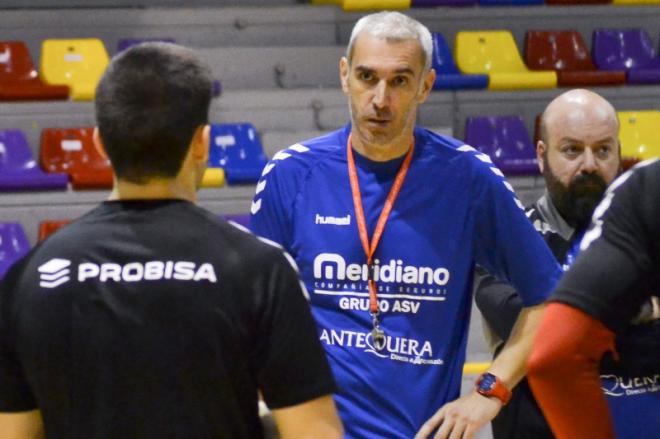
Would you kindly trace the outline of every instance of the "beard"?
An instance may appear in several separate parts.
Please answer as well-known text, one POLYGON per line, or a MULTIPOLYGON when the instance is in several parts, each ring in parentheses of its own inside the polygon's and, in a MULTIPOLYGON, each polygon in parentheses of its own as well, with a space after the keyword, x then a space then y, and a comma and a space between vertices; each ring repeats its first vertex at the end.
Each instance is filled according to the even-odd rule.
POLYGON ((589 224, 594 210, 601 200, 604 193, 608 185, 601 176, 595 173, 587 174, 580 174, 571 180, 568 186, 564 185, 555 175, 550 167, 546 157, 544 157, 544 170, 543 174, 546 181, 547 188, 553 203, 559 212, 569 225, 579 230, 585 229, 589 224))

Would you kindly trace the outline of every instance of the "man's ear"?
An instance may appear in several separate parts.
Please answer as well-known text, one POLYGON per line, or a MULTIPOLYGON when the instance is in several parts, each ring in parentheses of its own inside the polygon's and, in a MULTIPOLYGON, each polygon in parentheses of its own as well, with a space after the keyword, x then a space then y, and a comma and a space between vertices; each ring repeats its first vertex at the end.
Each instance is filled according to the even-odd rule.
POLYGON ((341 86, 344 93, 348 93, 348 78, 350 71, 349 65, 348 61, 346 57, 342 57, 339 62, 339 70, 341 86))
POLYGON ((436 77, 436 72, 432 67, 426 74, 423 80, 421 88, 419 94, 419 100, 418 98, 420 104, 424 102, 428 97, 433 87, 436 77))
POLYGON ((210 125, 206 124, 206 125, 201 126, 196 130, 191 143, 191 150, 193 159, 197 162, 201 162, 205 163, 208 161, 209 153, 210 125))
POLYGON ((101 138, 99 130, 97 126, 96 126, 93 131, 93 145, 94 143, 95 148, 98 152, 103 158, 108 159, 108 156, 106 152, 105 147, 101 138))
POLYGON ((543 158, 547 151, 547 147, 543 141, 539 140, 537 143, 536 148, 536 155, 539 169, 541 173, 542 175, 544 171, 544 162, 543 158))

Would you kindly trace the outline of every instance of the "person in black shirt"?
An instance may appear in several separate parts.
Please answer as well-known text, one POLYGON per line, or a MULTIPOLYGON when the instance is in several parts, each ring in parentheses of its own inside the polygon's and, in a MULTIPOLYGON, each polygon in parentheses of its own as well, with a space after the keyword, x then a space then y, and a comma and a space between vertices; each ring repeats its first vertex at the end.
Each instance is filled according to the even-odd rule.
MULTIPOLYGON (((546 182, 546 191, 539 200, 527 208, 527 215, 545 240, 560 264, 566 269, 572 264, 577 253, 579 243, 588 225, 594 209, 608 186, 618 174, 621 166, 618 136, 619 128, 616 112, 609 102, 591 91, 577 89, 563 93, 549 104, 541 119, 541 138, 537 146, 539 165, 546 182)), ((497 354, 503 342, 507 340, 517 316, 522 308, 522 302, 514 288, 479 269, 475 281, 475 300, 486 321, 497 354)), ((513 392, 512 399, 492 422, 494 439, 552 439, 554 436, 531 392, 527 381, 523 380, 513 392)))
MULTIPOLYGON (((615 181, 594 213, 591 227, 580 244, 581 253, 576 262, 561 280, 551 300, 538 331, 528 370, 530 384, 557 438, 613 438, 615 429, 608 414, 608 405, 600 388, 599 365, 605 353, 616 352, 615 335, 625 330, 643 303, 660 289, 660 159, 641 163, 615 181)), ((645 350, 634 353, 641 359, 656 361, 650 377, 638 377, 622 390, 649 398, 634 409, 624 423, 616 422, 617 437, 657 437, 657 427, 642 435, 638 429, 639 424, 657 422, 660 411, 660 391, 657 384, 660 373, 660 349, 645 350)), ((656 342, 660 339, 657 325, 645 329, 656 342)))
POLYGON ((342 430, 331 395, 336 390, 296 270, 282 249, 223 221, 193 203, 208 159, 208 112, 212 88, 210 70, 191 50, 160 42, 136 46, 114 58, 98 85, 95 104, 98 126, 94 136, 97 146, 107 152, 115 171, 115 184, 109 200, 41 243, 11 269, 0 287, 0 435, 5 439, 45 436, 51 438, 257 438, 264 435, 258 415, 258 391, 272 410, 281 438, 341 438, 342 430))

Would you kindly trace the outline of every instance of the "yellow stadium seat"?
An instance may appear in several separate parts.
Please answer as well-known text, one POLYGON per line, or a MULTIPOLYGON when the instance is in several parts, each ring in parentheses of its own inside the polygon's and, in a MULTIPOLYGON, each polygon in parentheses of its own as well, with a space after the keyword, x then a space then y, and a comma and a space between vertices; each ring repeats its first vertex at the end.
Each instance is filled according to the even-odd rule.
POLYGON ((205 188, 216 187, 220 187, 224 186, 225 182, 225 174, 223 168, 207 168, 203 176, 201 187, 205 188))
POLYGON ((465 363, 463 369, 463 375, 478 375, 485 372, 490 366, 490 363, 465 363))
POLYGON ((660 157, 660 137, 658 134, 658 127, 660 127, 660 111, 654 110, 647 111, 623 111, 617 113, 620 125, 621 156, 627 158, 636 157, 643 160, 660 157))
POLYGON ((75 100, 93 100, 97 84, 108 64, 109 60, 108 54, 101 40, 97 39, 45 39, 42 44, 40 68, 40 74, 46 83, 68 85, 71 90, 71 97, 75 100))
POLYGON ((660 0, 613 0, 613 4, 622 6, 631 5, 647 5, 660 4, 660 0))
POLYGON ((372 10, 378 10, 385 9, 389 10, 402 9, 408 9, 411 5, 411 0, 343 0, 343 9, 347 11, 372 10))
POLYGON ((507 31, 462 31, 457 33, 455 44, 455 54, 458 67, 463 73, 474 74, 489 74, 489 90, 533 89, 552 88, 557 87, 557 76, 555 71, 531 71, 525 65, 511 33, 507 31))

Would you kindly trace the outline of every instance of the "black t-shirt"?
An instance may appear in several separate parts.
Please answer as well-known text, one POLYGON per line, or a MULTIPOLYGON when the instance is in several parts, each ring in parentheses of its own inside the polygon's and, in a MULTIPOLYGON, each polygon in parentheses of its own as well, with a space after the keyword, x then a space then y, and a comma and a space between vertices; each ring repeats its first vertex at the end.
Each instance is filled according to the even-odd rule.
POLYGON ((626 327, 639 310, 644 301, 660 292, 660 159, 642 163, 617 179, 610 187, 594 213, 594 219, 581 244, 581 253, 576 262, 561 280, 552 300, 566 303, 584 311, 601 321, 613 331, 619 332, 626 327))
POLYGON ((293 405, 334 392, 334 384, 297 274, 282 250, 220 219, 187 201, 156 201, 106 202, 43 242, 9 272, 0 288, 0 412, 41 409, 48 438, 253 438, 262 436, 257 407, 257 388, 272 409, 293 405))

